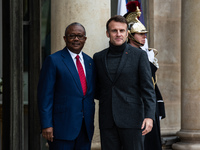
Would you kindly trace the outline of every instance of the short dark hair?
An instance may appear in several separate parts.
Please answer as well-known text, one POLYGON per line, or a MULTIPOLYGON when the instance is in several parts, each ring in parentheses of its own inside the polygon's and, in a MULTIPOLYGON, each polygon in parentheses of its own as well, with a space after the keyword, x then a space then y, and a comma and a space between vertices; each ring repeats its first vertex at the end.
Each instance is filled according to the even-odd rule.
POLYGON ((119 22, 127 24, 127 28, 128 26, 128 22, 127 21, 123 16, 119 15, 116 15, 112 17, 107 21, 106 25, 106 29, 108 32, 108 28, 110 27, 108 27, 111 21, 119 22))
POLYGON ((83 25, 77 22, 74 22, 72 23, 66 27, 65 31, 65 35, 66 37, 66 33, 69 27, 72 26, 77 26, 75 25, 81 26, 84 30, 85 35, 86 35, 86 31, 83 25))

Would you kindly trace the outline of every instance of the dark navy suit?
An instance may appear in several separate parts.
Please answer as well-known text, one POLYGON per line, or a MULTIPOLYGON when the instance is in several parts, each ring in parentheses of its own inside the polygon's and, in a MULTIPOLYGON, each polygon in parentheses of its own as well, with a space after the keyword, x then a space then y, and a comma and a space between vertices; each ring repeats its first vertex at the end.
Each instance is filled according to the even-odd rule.
POLYGON ((86 74, 87 86, 87 92, 84 97, 83 93, 78 73, 75 65, 66 47, 64 49, 57 52, 47 57, 45 61, 41 70, 39 83, 38 86, 38 101, 39 111, 41 123, 41 128, 53 127, 54 139, 65 140, 75 140, 79 134, 82 124, 84 118, 87 134, 91 142, 94 130, 94 113, 95 109, 94 96, 94 68, 93 61, 87 54, 83 53, 86 74))

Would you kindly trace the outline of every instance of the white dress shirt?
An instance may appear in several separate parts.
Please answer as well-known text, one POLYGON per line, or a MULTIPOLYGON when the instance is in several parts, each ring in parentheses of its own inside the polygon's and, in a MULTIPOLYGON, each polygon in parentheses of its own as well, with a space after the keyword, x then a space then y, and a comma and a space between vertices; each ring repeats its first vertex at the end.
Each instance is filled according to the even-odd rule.
MULTIPOLYGON (((84 59, 83 59, 82 51, 78 54, 72 52, 67 48, 68 51, 68 50, 76 67, 77 70, 77 66, 76 66, 76 56, 79 55, 79 59, 81 63, 86 77, 85 65, 84 65, 84 59)), ((78 71, 78 70, 77 71, 78 71)))

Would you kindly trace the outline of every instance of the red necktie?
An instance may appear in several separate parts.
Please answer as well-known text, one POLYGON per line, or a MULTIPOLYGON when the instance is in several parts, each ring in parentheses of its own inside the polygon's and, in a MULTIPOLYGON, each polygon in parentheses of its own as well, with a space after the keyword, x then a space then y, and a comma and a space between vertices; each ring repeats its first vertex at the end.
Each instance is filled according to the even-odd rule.
POLYGON ((86 94, 87 88, 86 78, 84 72, 82 65, 79 59, 79 55, 77 55, 76 58, 76 65, 77 67, 80 80, 83 92, 84 96, 86 94))

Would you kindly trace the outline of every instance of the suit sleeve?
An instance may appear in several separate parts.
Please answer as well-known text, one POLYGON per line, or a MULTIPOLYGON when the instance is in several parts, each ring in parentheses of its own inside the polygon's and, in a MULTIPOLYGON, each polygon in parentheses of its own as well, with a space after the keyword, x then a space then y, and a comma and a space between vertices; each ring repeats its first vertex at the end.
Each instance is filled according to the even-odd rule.
POLYGON ((153 118, 151 119, 155 120, 156 100, 155 92, 154 88, 152 78, 151 70, 149 62, 147 55, 145 51, 142 51, 142 53, 140 57, 139 68, 140 87, 142 97, 144 104, 145 118, 153 118))
POLYGON ((54 86, 56 78, 56 68, 51 57, 52 56, 48 56, 44 63, 40 73, 40 76, 38 86, 38 105, 40 118, 41 126, 42 130, 44 128, 53 127, 52 117, 53 105, 54 90, 54 86))

